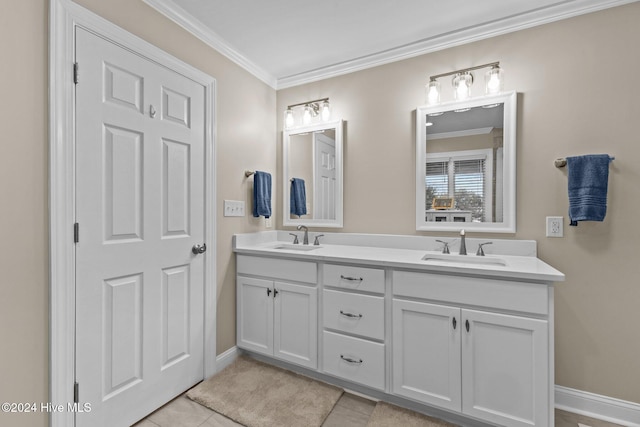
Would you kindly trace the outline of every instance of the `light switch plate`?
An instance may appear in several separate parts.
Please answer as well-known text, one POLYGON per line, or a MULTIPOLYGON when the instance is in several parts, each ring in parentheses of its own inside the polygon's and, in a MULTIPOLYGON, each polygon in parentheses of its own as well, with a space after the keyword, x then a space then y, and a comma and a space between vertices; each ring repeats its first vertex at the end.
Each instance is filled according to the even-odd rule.
POLYGON ((563 216, 546 216, 546 237, 563 237, 563 216))
POLYGON ((245 201, 224 200, 224 217, 241 217, 245 216, 245 201))

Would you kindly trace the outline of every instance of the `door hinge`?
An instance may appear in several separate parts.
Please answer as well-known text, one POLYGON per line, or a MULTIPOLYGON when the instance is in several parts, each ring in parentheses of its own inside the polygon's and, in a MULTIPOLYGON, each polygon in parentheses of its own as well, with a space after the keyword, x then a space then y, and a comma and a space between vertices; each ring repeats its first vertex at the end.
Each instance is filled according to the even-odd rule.
POLYGON ((77 223, 74 223, 74 243, 78 243, 79 241, 79 223, 75 222, 77 223))
POLYGON ((79 80, 79 66, 77 62, 76 61, 73 65, 73 74, 74 84, 78 84, 79 80))
POLYGON ((74 382, 74 388, 73 393, 74 403, 79 403, 79 384, 78 382, 74 382))

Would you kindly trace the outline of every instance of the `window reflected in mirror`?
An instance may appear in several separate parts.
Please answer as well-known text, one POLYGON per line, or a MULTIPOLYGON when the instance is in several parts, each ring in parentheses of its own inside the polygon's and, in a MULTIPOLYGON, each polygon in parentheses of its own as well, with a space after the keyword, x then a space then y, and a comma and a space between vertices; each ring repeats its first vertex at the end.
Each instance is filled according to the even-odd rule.
POLYGON ((435 107, 421 107, 417 109, 417 155, 418 159, 417 170, 416 221, 418 230, 433 230, 452 231, 464 228, 492 231, 515 232, 515 105, 516 93, 482 98, 458 103, 450 103, 435 107))
POLYGON ((496 197, 496 188, 502 188, 502 173, 497 173, 495 166, 502 157, 503 145, 503 118, 504 104, 500 103, 489 107, 477 107, 458 112, 450 111, 426 117, 427 123, 426 135, 427 145, 425 187, 425 221, 484 222, 502 222, 502 204, 496 197), (434 205, 433 201, 447 197, 454 203, 445 210, 434 205))

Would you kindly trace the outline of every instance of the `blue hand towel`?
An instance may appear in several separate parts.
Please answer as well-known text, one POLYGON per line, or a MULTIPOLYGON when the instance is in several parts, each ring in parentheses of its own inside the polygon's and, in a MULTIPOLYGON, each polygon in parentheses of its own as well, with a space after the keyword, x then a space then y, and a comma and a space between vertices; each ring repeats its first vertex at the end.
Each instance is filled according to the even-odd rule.
POLYGON ((254 189, 253 196, 254 194, 253 215, 255 217, 263 216, 268 219, 271 215, 271 174, 260 171, 255 171, 254 178, 254 189))
POLYGON ((307 215, 306 200, 305 180, 297 178, 293 178, 291 182, 290 199, 290 213, 298 216, 307 215))
POLYGON ((590 155, 567 157, 568 177, 569 215, 571 226, 577 226, 579 221, 603 221, 607 211, 607 199, 609 164, 612 159, 609 155, 602 154, 598 155, 590 155))

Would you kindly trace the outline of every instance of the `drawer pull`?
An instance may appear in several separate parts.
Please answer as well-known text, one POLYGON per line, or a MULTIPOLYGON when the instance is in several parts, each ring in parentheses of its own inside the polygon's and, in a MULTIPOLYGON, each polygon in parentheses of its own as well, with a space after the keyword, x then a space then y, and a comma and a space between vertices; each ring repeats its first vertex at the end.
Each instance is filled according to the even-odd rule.
POLYGON ((357 278, 355 277, 351 277, 342 275, 339 277, 343 280, 354 281, 358 281, 362 282, 363 280, 363 278, 361 277, 357 278))
POLYGON ((340 358, 345 361, 352 364, 362 364, 364 360, 360 359, 356 360, 351 358, 340 355, 340 358))
POLYGON ((343 316, 350 318, 361 318, 364 316, 361 314, 354 314, 342 311, 343 310, 340 310, 340 314, 343 316))

